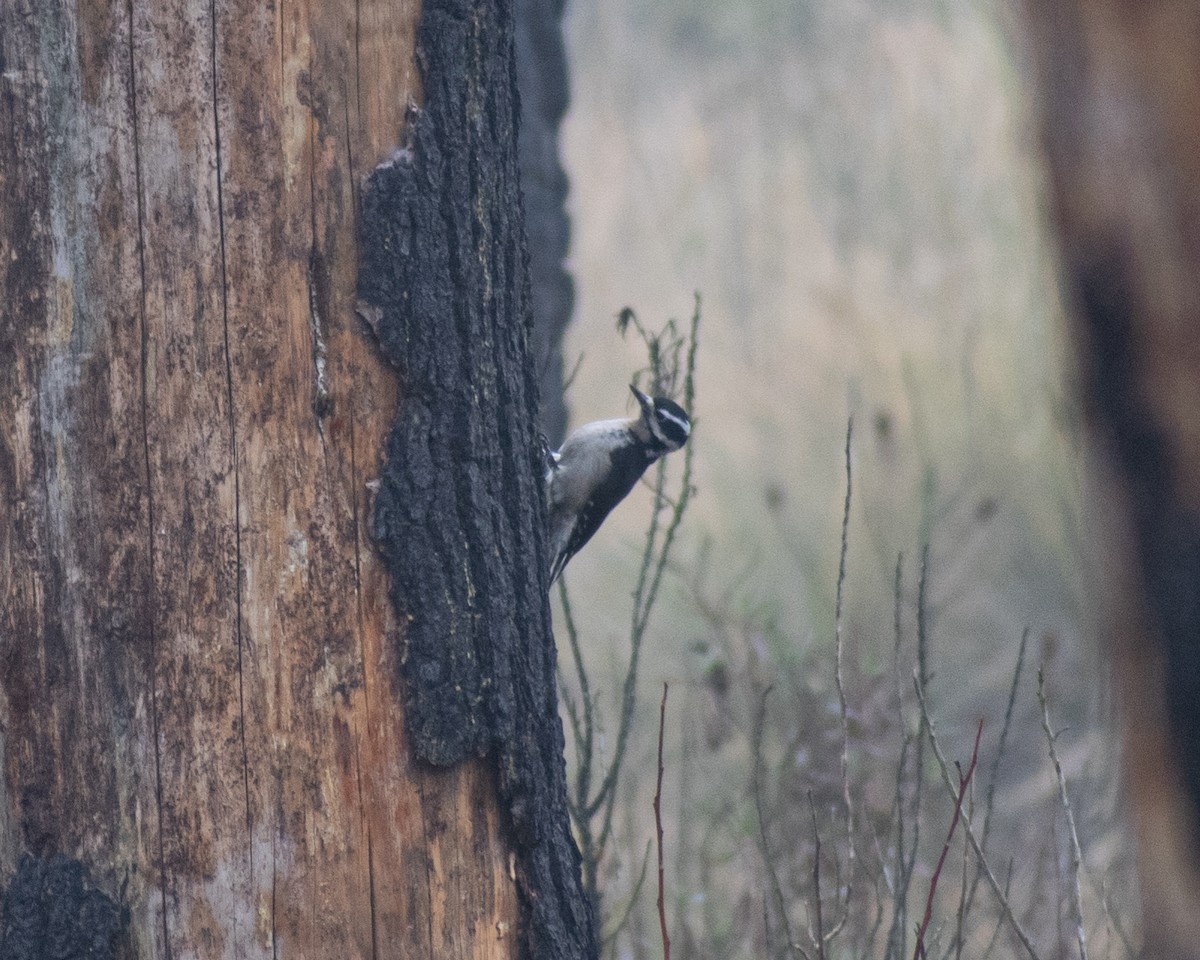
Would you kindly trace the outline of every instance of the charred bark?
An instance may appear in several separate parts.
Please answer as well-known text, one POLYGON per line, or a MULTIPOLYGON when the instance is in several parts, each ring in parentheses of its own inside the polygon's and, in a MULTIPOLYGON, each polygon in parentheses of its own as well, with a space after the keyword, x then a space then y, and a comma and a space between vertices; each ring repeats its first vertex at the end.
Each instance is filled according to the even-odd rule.
POLYGON ((24 856, 3 896, 3 927, 0 931, 0 960, 42 960, 47 957, 65 960, 116 960, 119 938, 128 923, 128 915, 112 899, 89 885, 83 863, 58 855, 49 860, 24 856))
POLYGON ((522 234, 512 24, 502 4, 427 3, 419 36, 425 103, 411 117, 409 145, 372 174, 363 203, 360 305, 387 356, 399 369, 407 396, 388 441, 387 463, 374 507, 373 529, 391 575, 393 601, 407 625, 402 659, 407 680, 406 715, 412 748, 420 758, 437 765, 457 764, 473 755, 495 755, 509 823, 515 834, 531 956, 584 957, 598 952, 590 912, 580 884, 579 857, 567 823, 563 736, 556 703, 556 662, 547 596, 541 451, 538 443, 537 380, 530 354, 531 303, 522 234))

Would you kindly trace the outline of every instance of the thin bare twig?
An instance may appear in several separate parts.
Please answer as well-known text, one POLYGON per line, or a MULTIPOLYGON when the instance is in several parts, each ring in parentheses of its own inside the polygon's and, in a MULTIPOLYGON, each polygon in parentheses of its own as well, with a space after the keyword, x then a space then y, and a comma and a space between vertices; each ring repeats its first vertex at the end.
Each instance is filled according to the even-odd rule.
POLYGON ((598 867, 603 844, 597 845, 590 817, 586 812, 590 797, 593 765, 595 755, 594 734, 594 705, 591 694, 588 674, 582 656, 577 626, 574 619, 565 578, 559 580, 559 592, 564 621, 576 674, 580 687, 581 706, 577 710, 572 699, 565 696, 575 747, 577 765, 573 795, 569 799, 571 810, 579 835, 579 842, 583 867, 585 891, 594 902, 597 896, 598 867))
POLYGON ((840 932, 847 920, 854 887, 857 857, 855 844, 853 807, 848 774, 849 732, 848 711, 843 674, 843 654, 842 617, 848 546, 848 529, 852 499, 852 470, 851 449, 853 430, 853 417, 847 420, 845 447, 845 465, 846 487, 842 523, 838 573, 835 594, 835 683, 839 699, 842 739, 840 767, 847 842, 847 865, 846 888, 839 918, 820 942, 828 942, 840 932))
POLYGON ((963 799, 975 770, 983 725, 982 717, 978 722, 976 735, 970 764, 965 775, 959 772, 959 782, 954 811, 950 827, 930 883, 923 919, 917 930, 913 960, 925 957, 924 939, 932 916, 937 885, 949 851, 960 818, 964 818, 963 808, 963 799))
POLYGON ((578 633, 565 580, 559 579, 560 600, 570 647, 579 684, 582 703, 582 733, 579 729, 578 717, 573 715, 572 725, 580 764, 577 776, 577 793, 581 802, 585 802, 590 789, 591 765, 593 759, 594 727, 594 712, 588 674, 583 661, 578 633))
MULTIPOLYGON (((957 910, 955 936, 952 948, 955 954, 955 960, 961 960, 964 941, 964 931, 967 912, 967 903, 968 881, 970 860, 969 853, 969 844, 964 840, 962 847, 962 862, 959 905, 957 910)), ((973 812, 974 794, 974 784, 971 784, 968 805, 969 812, 973 812)))
MULTIPOLYGON (((997 918, 996 924, 987 947, 982 956, 982 960, 986 960, 991 954, 998 940, 1000 931, 1004 925, 1006 919, 1003 914, 997 918)), ((1012 880, 1014 871, 1015 859, 1010 857, 1007 868, 1004 888, 1004 895, 1007 900, 1010 893, 1012 880)))
POLYGON ((613 942, 628 923, 633 909, 640 895, 647 873, 650 851, 650 842, 647 841, 638 878, 629 896, 620 920, 610 928, 609 932, 602 934, 602 946, 606 946, 613 942))
POLYGON ((897 727, 904 733, 896 769, 893 805, 896 813, 895 880, 892 886, 893 911, 885 951, 885 960, 894 960, 905 955, 907 933, 906 918, 907 896, 913 863, 906 859, 905 850, 906 819, 905 815, 904 788, 908 754, 911 738, 908 732, 904 712, 903 682, 900 667, 900 653, 903 636, 902 616, 903 555, 899 552, 896 562, 893 591, 893 670, 895 685, 897 727))
MULTIPOLYGON (((1021 674, 1025 667, 1025 649, 1030 639, 1030 627, 1021 631, 1021 643, 1016 652, 1016 665, 1013 669, 1013 680, 1008 689, 1008 705, 1004 710, 1004 722, 1000 729, 1000 742, 996 749, 996 755, 988 771, 988 793, 984 799, 983 832, 979 837, 979 851, 988 852, 988 839, 991 832, 991 816, 995 812, 996 786, 1000 780, 1000 765, 1008 749, 1008 731, 1012 730, 1016 701, 1016 694, 1021 682, 1021 674)), ((971 881, 971 889, 967 891, 967 900, 962 912, 970 915, 983 875, 977 868, 971 881)), ((961 952, 962 946, 961 938, 957 934, 953 946, 961 952)))
POLYGON ((794 937, 781 884, 770 850, 763 811, 761 775, 763 730, 765 725, 766 701, 772 689, 769 685, 761 695, 755 720, 752 747, 753 778, 752 786, 759 829, 761 849, 765 868, 775 897, 789 952, 794 956, 798 954, 806 960, 811 960, 807 953, 794 937))
POLYGON ((579 372, 584 361, 585 355, 582 350, 578 355, 574 364, 568 374, 564 377, 562 389, 564 393, 571 387, 579 372))
POLYGON ((1069 800, 1065 776, 1055 746, 1056 735, 1052 730, 1048 710, 1048 703, 1044 687, 1044 664, 1038 669, 1038 697, 1042 714, 1042 726, 1047 738, 1050 755, 1056 774, 1061 802, 1065 812, 1069 833, 1071 857, 1072 900, 1077 940, 1080 953, 1080 960, 1088 960, 1088 956, 1082 911, 1082 900, 1079 876, 1082 859, 1082 853, 1072 806, 1069 800))
POLYGON ((883 924, 886 901, 884 894, 884 887, 890 895, 893 891, 889 880, 883 851, 876 830, 872 827, 872 842, 876 853, 876 857, 880 864, 880 869, 872 879, 874 889, 875 915, 865 943, 865 955, 874 955, 875 944, 883 924))
MULTIPOLYGON (((928 643, 927 592, 928 588, 930 547, 927 541, 922 548, 917 597, 917 671, 922 691, 926 689, 929 681, 928 662, 928 643)), ((919 845, 922 797, 924 782, 924 760, 926 735, 928 724, 928 711, 921 710, 919 716, 915 761, 915 785, 912 817, 913 831, 908 869, 910 876, 914 868, 919 845)))
POLYGON ((1102 880, 1095 876, 1091 867, 1086 862, 1082 864, 1083 870, 1096 894, 1107 920, 1112 927, 1121 943, 1127 957, 1131 960, 1140 956, 1140 952, 1134 945, 1128 933, 1125 929, 1112 905, 1110 896, 1102 880))
POLYGON ((1023 629, 1014 671, 996 755, 989 770, 988 790, 985 801, 985 813, 980 845, 986 850, 994 807, 994 797, 997 784, 999 768, 1006 751, 1007 739, 1011 726, 1020 679, 1022 674, 1027 645, 1031 629, 1027 626, 1023 629))
MULTIPOLYGON (((919 712, 914 765, 914 788, 911 809, 912 834, 907 861, 903 858, 903 842, 898 853, 900 868, 893 920, 886 957, 890 960, 903 957, 906 951, 907 927, 907 897, 915 867, 919 848, 921 812, 924 781, 924 758, 927 723, 927 713, 923 710, 919 712)), ((917 676, 923 690, 928 682, 928 623, 926 603, 930 549, 927 542, 922 546, 917 595, 917 676)), ((903 724, 901 685, 899 670, 900 630, 901 558, 898 558, 894 598, 894 621, 895 637, 894 668, 896 672, 898 710, 903 724)), ((902 748, 901 761, 898 777, 903 773, 904 752, 902 748)), ((897 783, 897 797, 901 787, 897 783)))
MULTIPOLYGON (((642 643, 674 541, 690 499, 692 483, 695 426, 695 366, 700 316, 700 297, 697 293, 688 337, 684 374, 683 407, 692 414, 693 438, 684 448, 684 463, 680 489, 660 544, 658 539, 664 502, 661 498, 666 482, 666 459, 659 460, 656 476, 656 497, 634 594, 631 628, 631 654, 622 694, 622 702, 613 761, 594 798, 585 808, 589 817, 603 809, 604 813, 598 846, 603 849, 610 833, 616 793, 615 788, 626 746, 636 699, 636 681, 642 643)), ((661 349, 658 342, 668 333, 676 338, 674 321, 670 321, 666 331, 647 340, 652 372, 657 379, 659 375, 661 349)), ((647 336, 634 314, 631 319, 645 340, 647 336)), ((681 339, 672 350, 677 355, 684 344, 681 339)))
POLYGON ((665 722, 665 714, 668 692, 668 684, 664 682, 660 710, 658 738, 656 791, 653 802, 657 843, 658 895, 657 900, 664 960, 670 960, 670 941, 667 924, 665 906, 665 887, 661 806, 663 775, 664 771, 663 756, 663 749, 665 722))
MULTIPOLYGON (((979 847, 986 853, 991 828, 996 787, 999 781, 999 768, 1006 753, 1008 737, 1015 710, 1016 699, 1023 668, 1030 631, 1028 626, 1023 629, 996 754, 989 768, 988 784, 984 807, 984 818, 979 847)), ((972 880, 967 896, 964 912, 969 915, 974 902, 981 876, 981 872, 977 869, 972 880)), ((961 942, 955 945, 961 950, 961 942)))
POLYGON ((764 948, 766 953, 770 956, 771 948, 771 933, 769 919, 769 911, 766 894, 762 899, 762 914, 764 937, 764 948))
MULTIPOLYGON (((597 714, 564 581, 560 579, 560 592, 574 668, 580 681, 580 704, 564 692, 564 700, 578 759, 569 804, 583 863, 584 885, 595 909, 599 910, 598 872, 601 860, 612 836, 614 812, 634 714, 641 649, 669 557, 692 491, 693 439, 685 448, 683 473, 678 495, 673 499, 666 495, 666 460, 660 460, 655 473, 653 506, 638 574, 631 617, 630 654, 621 687, 615 747, 606 766, 597 756, 597 714)), ((695 411, 695 365, 701 301, 697 293, 689 331, 681 337, 676 321, 670 320, 659 333, 649 333, 630 309, 622 310, 617 326, 622 335, 632 325, 646 346, 654 393, 672 392, 682 376, 684 408, 695 411)))
POLYGON ((811 932, 818 960, 825 960, 825 950, 826 938, 823 928, 823 904, 820 883, 820 872, 821 842, 811 788, 808 793, 814 842, 813 869, 813 884, 814 910, 816 925, 815 931, 811 932))
MULTIPOLYGON (((979 864, 1009 924, 1032 960, 1040 960, 1035 948, 1014 913, 1007 896, 997 881, 974 833, 969 816, 963 816, 963 825, 979 864)), ((959 796, 950 778, 949 767, 941 748, 929 712, 923 687, 918 676, 914 674, 914 684, 926 732, 944 784, 956 804, 959 796)))

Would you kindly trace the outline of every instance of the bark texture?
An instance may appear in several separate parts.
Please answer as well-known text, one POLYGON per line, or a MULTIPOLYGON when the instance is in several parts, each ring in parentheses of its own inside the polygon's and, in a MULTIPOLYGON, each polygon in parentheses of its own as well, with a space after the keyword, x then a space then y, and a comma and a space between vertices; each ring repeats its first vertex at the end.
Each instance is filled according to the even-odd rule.
POLYGON ((437 765, 457 764, 476 754, 497 756, 500 786, 518 852, 518 877, 529 919, 527 931, 531 956, 582 957, 598 953, 589 906, 581 891, 579 856, 567 824, 562 729, 556 702, 556 659, 550 621, 542 482, 543 456, 537 438, 537 379, 528 353, 531 321, 528 270, 523 254, 519 172, 515 137, 516 103, 511 10, 501 3, 427 2, 419 36, 425 103, 411 114, 410 144, 372 174, 363 203, 360 309, 405 382, 405 402, 388 441, 387 465, 373 511, 374 534, 386 558, 397 608, 406 622, 403 661, 408 682, 406 707, 411 747, 420 758, 437 765))
POLYGON ((480 499, 461 502, 455 547, 490 593, 462 609, 453 593, 437 623, 469 631, 444 638, 450 650, 491 657, 477 631, 508 644, 461 700, 443 677, 429 680, 449 701, 429 709, 472 724, 451 768, 433 767, 428 715, 418 711, 415 734, 405 726, 400 662, 406 623, 393 614, 386 570, 367 532, 385 440, 391 463, 380 496, 386 502, 407 450, 397 442, 411 413, 429 414, 431 397, 415 363, 399 396, 396 373, 355 314, 359 241, 386 229, 358 219, 363 178, 396 150, 408 104, 423 95, 413 55, 418 8, 412 0, 258 2, 254 0, 10 0, 0 7, 0 425, 0 879, 8 885, 5 911, 82 916, 125 957, 487 957, 587 955, 591 927, 563 907, 578 876, 571 873, 550 645, 542 569, 530 431, 532 384, 505 366, 521 359, 528 298, 514 188, 473 182, 465 150, 503 146, 498 168, 512 172, 510 10, 481 3, 429 4, 424 31, 430 86, 466 139, 439 141, 440 160, 419 187, 438 199, 452 269, 435 305, 409 332, 437 352, 431 331, 491 330, 492 340, 453 339, 454 356, 434 359, 477 386, 471 411, 431 405, 472 434, 471 457, 431 436, 435 490, 467 481, 480 499), (465 547, 477 534, 514 552, 483 557, 465 547), (521 878, 530 940, 520 938, 521 878), (509 507, 489 501, 503 483, 509 507), (515 871, 509 849, 528 845, 515 871))
POLYGON ((1108 574, 1114 586, 1107 615, 1127 721, 1125 760, 1138 836, 1147 946, 1152 957, 1200 957, 1200 464, 1200 129, 1200 13, 1194 5, 1165 2, 1031 0, 1028 9, 1041 70, 1045 131, 1066 273, 1076 300, 1075 336, 1089 424, 1101 463, 1096 491, 1102 512, 1107 512, 1108 574))

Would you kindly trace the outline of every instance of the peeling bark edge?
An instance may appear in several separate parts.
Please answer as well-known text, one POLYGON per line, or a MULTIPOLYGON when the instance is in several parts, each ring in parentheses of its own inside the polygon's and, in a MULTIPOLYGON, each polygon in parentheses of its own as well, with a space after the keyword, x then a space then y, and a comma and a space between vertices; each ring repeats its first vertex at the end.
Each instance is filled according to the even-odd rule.
POLYGON ((48 859, 23 856, 13 878, 3 895, 3 930, 0 936, 0 960, 39 960, 46 957, 115 960, 120 939, 128 924, 128 912, 98 890, 89 888, 86 868, 83 864, 60 854, 48 859))
POLYGON ((518 855, 527 957, 598 957, 594 922, 580 882, 579 855, 568 826, 563 733, 557 710, 555 651, 547 595, 541 453, 537 438, 537 379, 529 353, 530 291, 517 160, 517 104, 511 2, 443 0, 425 4, 417 39, 426 106, 412 112, 408 146, 371 174, 363 197, 360 236, 359 307, 403 381, 403 402, 390 435, 371 528, 391 578, 391 597, 405 627, 401 657, 408 738, 415 756, 434 765, 454 765, 474 755, 494 755, 502 801, 518 855))

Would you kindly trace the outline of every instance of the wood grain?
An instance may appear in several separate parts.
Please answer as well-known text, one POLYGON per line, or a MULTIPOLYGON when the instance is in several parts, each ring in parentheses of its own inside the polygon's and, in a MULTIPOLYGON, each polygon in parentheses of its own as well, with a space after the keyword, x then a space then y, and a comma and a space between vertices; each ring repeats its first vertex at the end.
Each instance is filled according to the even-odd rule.
POLYGON ((89 864, 94 881, 130 908, 129 947, 136 957, 515 957, 518 905, 498 810, 493 764, 477 759, 443 772, 410 762, 400 704, 397 624, 388 601, 386 577, 367 534, 372 482, 398 399, 396 377, 354 318, 358 195, 364 176, 398 144, 408 103, 421 97, 412 51, 418 8, 414 0, 71 3, 12 0, 0 31, 0 121, 15 134, 0 143, 0 641, 0 728, 3 732, 0 869, 10 875, 21 852, 64 852, 89 864))

